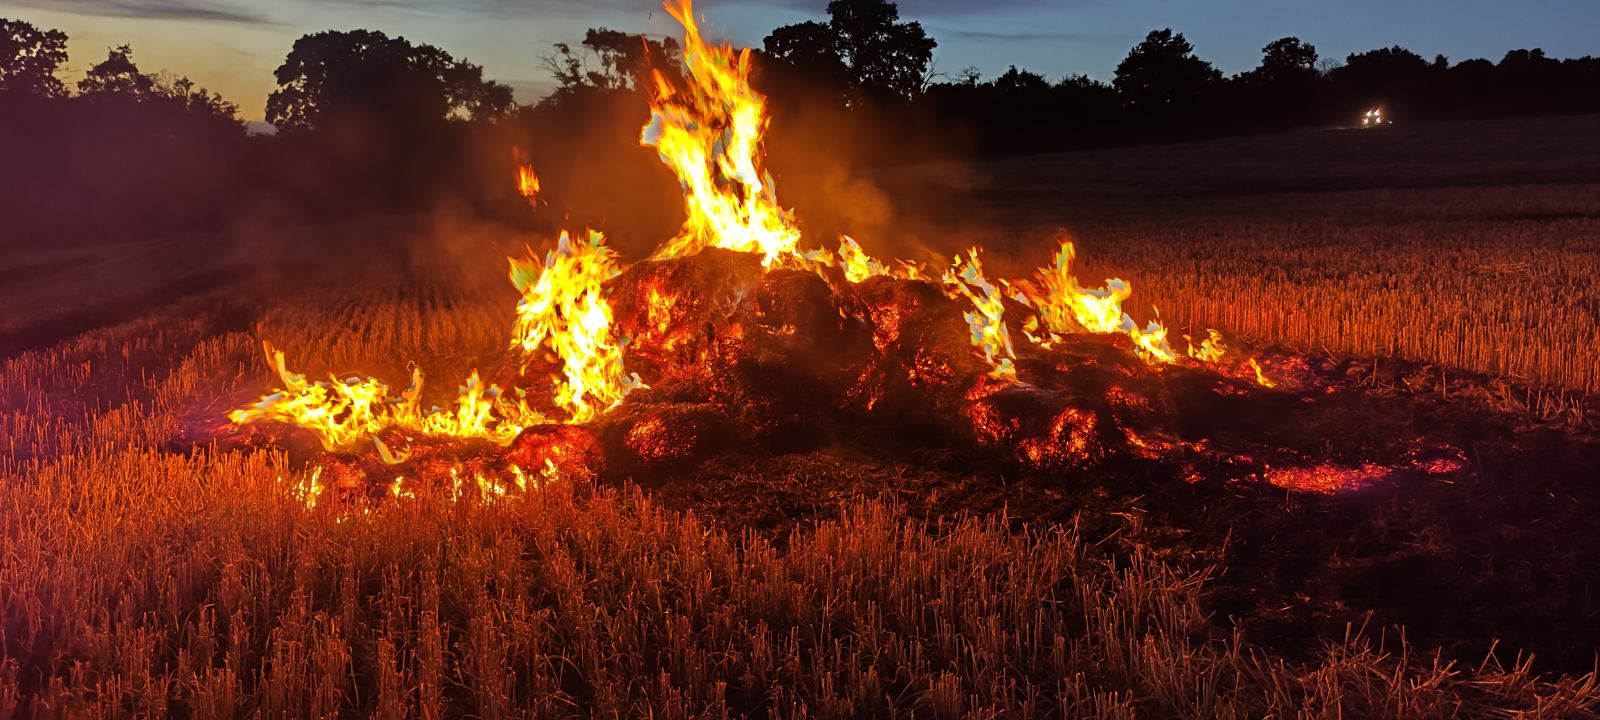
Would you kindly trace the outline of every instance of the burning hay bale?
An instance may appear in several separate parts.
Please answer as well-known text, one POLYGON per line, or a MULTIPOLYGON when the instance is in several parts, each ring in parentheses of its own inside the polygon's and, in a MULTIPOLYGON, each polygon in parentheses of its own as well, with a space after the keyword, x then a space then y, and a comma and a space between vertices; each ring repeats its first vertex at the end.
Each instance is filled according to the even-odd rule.
MULTIPOLYGON (((1119 277, 1087 285, 1074 274, 1074 244, 1063 241, 1051 264, 1022 279, 987 278, 976 247, 939 272, 907 261, 879 262, 848 236, 835 249, 808 249, 792 211, 781 206, 762 156, 766 100, 749 85, 749 55, 705 43, 686 4, 668 8, 684 28, 685 76, 678 82, 659 77, 641 143, 654 148, 684 187, 685 225, 647 260, 624 268, 599 232, 562 236, 548 253, 510 260, 510 279, 521 295, 505 361, 486 384, 473 371, 451 406, 424 408, 421 370, 404 391, 373 378, 312 380, 289 370, 281 353, 267 352, 284 388, 229 416, 236 423, 270 419, 313 431, 327 450, 324 480, 343 493, 357 492, 360 480, 393 493, 401 480, 497 493, 537 472, 630 477, 684 469, 733 451, 782 453, 889 440, 896 444, 972 448, 1034 471, 1083 470, 1119 457, 1151 459, 1203 442, 1209 419, 1194 420, 1220 395, 1239 398, 1286 380, 1286 395, 1307 387, 1287 360, 1264 370, 1256 359, 1230 349, 1215 329, 1180 353, 1159 320, 1136 321, 1126 306, 1133 286, 1119 277)), ((532 167, 519 167, 519 189, 532 202, 538 185, 532 167)))
POLYGON ((864 320, 848 312, 849 301, 815 273, 792 270, 769 272, 749 301, 749 312, 742 315, 741 343, 726 345, 711 370, 719 375, 712 387, 712 401, 730 410, 764 447, 779 451, 812 447, 832 440, 840 426, 850 426, 845 399, 872 356, 871 328, 864 320))
POLYGON ((720 344, 737 340, 739 313, 749 311, 745 301, 762 281, 763 269, 757 256, 712 248, 690 257, 642 262, 629 267, 609 283, 618 332, 630 339, 625 355, 630 367, 654 379, 657 386, 671 386, 674 380, 686 380, 684 370, 702 366, 720 344))
POLYGON ((548 468, 567 476, 577 476, 601 473, 606 467, 607 454, 603 451, 598 433, 590 427, 565 424, 546 424, 524 429, 503 453, 506 464, 527 470, 540 470, 548 468))
POLYGON ((855 286, 855 296, 869 323, 875 355, 850 393, 857 406, 876 417, 906 423, 905 430, 912 433, 946 428, 946 419, 959 416, 968 384, 988 370, 982 358, 974 354, 960 306, 933 283, 877 276, 855 286))
POLYGON ((736 449, 750 437, 733 418, 716 406, 708 403, 643 402, 622 407, 598 424, 595 431, 601 443, 604 467, 610 474, 632 477, 646 476, 655 472, 692 467, 715 455, 736 449))
POLYGON ((616 278, 612 297, 618 308, 619 328, 633 334, 627 357, 630 367, 639 367, 656 391, 650 396, 716 405, 764 446, 776 450, 813 446, 828 440, 839 423, 838 413, 873 356, 871 323, 851 312, 855 299, 814 272, 795 270, 762 271, 755 255, 711 249, 692 256, 644 263, 616 278))

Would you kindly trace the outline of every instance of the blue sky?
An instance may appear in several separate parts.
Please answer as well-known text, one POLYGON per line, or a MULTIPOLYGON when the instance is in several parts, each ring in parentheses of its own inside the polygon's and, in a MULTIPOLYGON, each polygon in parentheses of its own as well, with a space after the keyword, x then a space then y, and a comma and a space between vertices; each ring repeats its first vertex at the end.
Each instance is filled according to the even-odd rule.
MULTIPOLYGON (((919 20, 939 42, 936 67, 949 74, 973 65, 990 77, 1015 64, 1055 78, 1074 72, 1108 80, 1117 63, 1148 30, 1167 26, 1184 33, 1203 56, 1229 74, 1254 67, 1263 44, 1289 34, 1314 43, 1324 57, 1340 59, 1352 52, 1397 44, 1429 57, 1441 53, 1456 61, 1473 57, 1496 59, 1510 48, 1541 47, 1554 57, 1600 54, 1600 0, 1322 0, 987 0, 900 0, 902 18, 919 20)), ((142 69, 182 73, 240 103, 245 117, 258 120, 276 68, 296 37, 316 30, 370 28, 432 44, 485 66, 488 76, 516 87, 520 102, 534 101, 550 88, 541 61, 553 42, 580 39, 584 29, 595 25, 630 31, 673 33, 676 26, 654 0, 109 0, 0 0, 0 15, 64 30, 72 36, 69 80, 103 57, 108 47, 129 42, 142 69)), ((822 17, 827 0, 700 0, 695 7, 709 33, 733 43, 757 46, 773 26, 822 17)))

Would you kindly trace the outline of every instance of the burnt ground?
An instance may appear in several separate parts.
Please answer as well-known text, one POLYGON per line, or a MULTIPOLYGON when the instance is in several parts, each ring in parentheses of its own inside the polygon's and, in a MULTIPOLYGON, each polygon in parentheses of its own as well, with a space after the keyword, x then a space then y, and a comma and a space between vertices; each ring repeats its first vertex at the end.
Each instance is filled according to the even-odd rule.
POLYGON ((1541 671, 1591 670, 1600 641, 1600 488, 1600 439, 1588 430, 1526 421, 1519 413, 1498 411, 1484 400, 1370 385, 1363 377, 1310 401, 1291 392, 1269 391, 1253 401, 1223 403, 1190 435, 1326 448, 1332 453, 1400 457, 1420 444, 1460 447, 1464 464, 1445 473, 1393 472, 1355 486, 1306 491, 1285 489, 1252 472, 1197 473, 1183 462, 1117 459, 1086 469, 1030 470, 976 451, 902 444, 839 446, 792 454, 741 454, 713 459, 691 470, 635 478, 666 503, 740 525, 776 533, 834 513, 848 498, 892 496, 913 516, 1004 512, 1018 524, 1076 523, 1093 536, 1135 535, 1132 539, 1199 566, 1214 562, 1224 569, 1211 584, 1211 610, 1220 629, 1239 627, 1249 640, 1301 657, 1363 625, 1373 634, 1402 627, 1409 641, 1464 663, 1478 663, 1494 648, 1503 661, 1531 651, 1541 671))

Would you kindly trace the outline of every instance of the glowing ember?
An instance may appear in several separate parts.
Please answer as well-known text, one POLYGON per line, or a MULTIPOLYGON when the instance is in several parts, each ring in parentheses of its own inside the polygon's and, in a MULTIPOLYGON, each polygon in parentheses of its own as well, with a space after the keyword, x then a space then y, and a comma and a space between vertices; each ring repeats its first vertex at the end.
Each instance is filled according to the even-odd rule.
POLYGON ((1387 478, 1392 472, 1391 468, 1369 463, 1354 467, 1348 467, 1324 463, 1305 467, 1274 468, 1266 471, 1263 476, 1271 484, 1288 490, 1326 494, 1332 494, 1357 490, 1373 485, 1387 478))

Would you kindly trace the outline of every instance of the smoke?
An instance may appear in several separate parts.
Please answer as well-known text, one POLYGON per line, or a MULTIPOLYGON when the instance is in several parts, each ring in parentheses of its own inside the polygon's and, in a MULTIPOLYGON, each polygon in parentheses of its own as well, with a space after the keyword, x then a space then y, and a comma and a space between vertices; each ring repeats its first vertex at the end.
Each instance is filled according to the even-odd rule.
POLYGON ((845 108, 834 90, 794 82, 794 78, 758 75, 757 82, 767 94, 773 119, 767 135, 768 164, 777 180, 780 203, 795 210, 809 247, 836 247, 840 235, 850 235, 875 257, 947 262, 953 252, 981 241, 974 233, 979 226, 953 211, 970 204, 970 194, 984 183, 984 175, 971 169, 976 145, 971 130, 932 117, 925 109, 901 103, 881 105, 858 102, 845 108))

